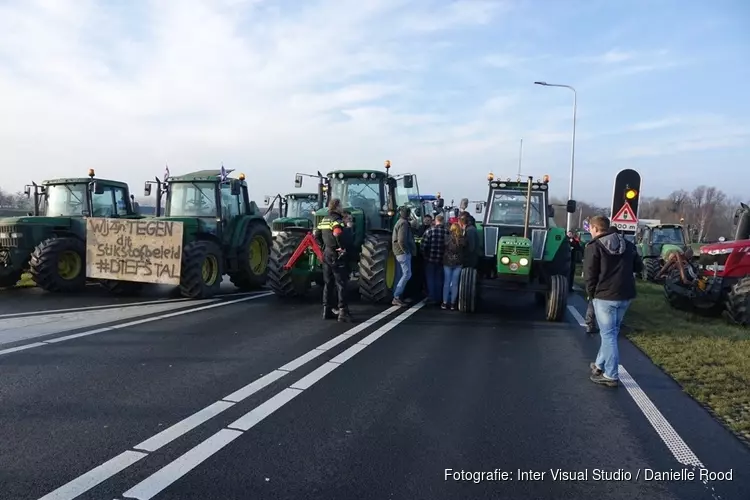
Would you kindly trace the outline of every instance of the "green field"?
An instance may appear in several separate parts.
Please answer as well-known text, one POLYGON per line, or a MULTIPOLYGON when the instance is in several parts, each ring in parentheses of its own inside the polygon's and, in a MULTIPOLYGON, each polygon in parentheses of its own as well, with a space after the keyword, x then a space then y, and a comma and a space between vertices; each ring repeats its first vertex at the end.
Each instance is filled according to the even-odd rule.
MULTIPOLYGON (((627 312, 622 332, 654 362, 680 384, 687 393, 706 406, 730 428, 750 440, 750 330, 727 325, 722 318, 706 318, 672 309, 665 301, 662 286, 638 281, 638 295, 627 312)), ((577 281, 582 285, 579 270, 577 281)), ((627 366, 627 359, 622 362, 627 366)))

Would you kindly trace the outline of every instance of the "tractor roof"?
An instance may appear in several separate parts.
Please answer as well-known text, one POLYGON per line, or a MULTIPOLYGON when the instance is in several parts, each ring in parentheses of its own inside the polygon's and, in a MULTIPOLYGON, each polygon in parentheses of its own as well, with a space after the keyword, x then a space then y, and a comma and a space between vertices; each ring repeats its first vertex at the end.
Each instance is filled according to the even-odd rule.
POLYGON ((355 170, 338 170, 330 171, 327 175, 327 177, 333 177, 334 175, 338 177, 341 175, 348 178, 354 177, 358 177, 362 178, 367 173, 369 178, 370 174, 375 174, 376 178, 383 178, 387 175, 385 172, 373 169, 357 169, 355 170))
MULTIPOLYGON (((178 176, 170 176, 168 180, 171 181, 184 181, 188 182, 192 181, 213 182, 217 182, 221 175, 221 170, 217 169, 212 169, 210 170, 202 170, 189 173, 178 176)), ((233 169, 226 169, 227 174, 231 173, 233 169)))
POLYGON ((430 201, 435 201, 439 198, 435 195, 409 195, 409 200, 430 201))
MULTIPOLYGON (((528 191, 528 179, 518 179, 514 181, 509 178, 505 179, 494 178, 488 182, 491 188, 519 190, 528 191)), ((548 180, 545 175, 544 180, 540 179, 533 181, 532 186, 532 192, 537 191, 548 191, 548 180)))
POLYGON ((681 229, 683 226, 680 224, 656 224, 652 225, 650 224, 645 227, 647 227, 651 229, 671 229, 676 228, 681 229))
POLYGON ((98 178, 83 177, 81 178, 66 178, 52 179, 43 181, 42 185, 69 184, 87 184, 93 181, 104 184, 123 188, 128 189, 128 185, 124 182, 106 179, 98 178))
POLYGON ((287 198, 296 199, 313 199, 313 198, 317 199, 318 195, 318 193, 300 193, 296 192, 294 193, 290 193, 284 196, 287 198))

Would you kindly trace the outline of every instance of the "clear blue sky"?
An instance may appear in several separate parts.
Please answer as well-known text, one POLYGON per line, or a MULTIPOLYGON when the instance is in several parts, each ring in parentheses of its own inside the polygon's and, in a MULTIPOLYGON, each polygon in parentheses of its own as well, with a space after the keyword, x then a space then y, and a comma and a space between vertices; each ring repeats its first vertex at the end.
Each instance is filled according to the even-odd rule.
POLYGON ((122 178, 140 191, 143 180, 161 174, 167 161, 173 174, 224 165, 252 176, 253 197, 292 190, 294 173, 337 168, 380 168, 388 158, 397 170, 419 173, 421 191, 452 197, 484 198, 486 174, 516 175, 519 140, 524 139, 523 173, 552 176, 553 194, 566 195, 570 159, 572 95, 567 89, 535 87, 534 80, 573 85, 578 91, 576 199, 607 204, 615 171, 625 167, 640 169, 644 179, 643 194, 656 196, 703 183, 715 185, 736 196, 747 192, 737 181, 747 169, 750 157, 750 100, 746 91, 750 68, 750 3, 739 1, 430 1, 376 0, 363 2, 335 1, 206 0, 105 2, 71 0, 46 7, 42 1, 0 1, 0 159, 3 188, 20 189, 26 182, 96 169, 101 176, 122 178))

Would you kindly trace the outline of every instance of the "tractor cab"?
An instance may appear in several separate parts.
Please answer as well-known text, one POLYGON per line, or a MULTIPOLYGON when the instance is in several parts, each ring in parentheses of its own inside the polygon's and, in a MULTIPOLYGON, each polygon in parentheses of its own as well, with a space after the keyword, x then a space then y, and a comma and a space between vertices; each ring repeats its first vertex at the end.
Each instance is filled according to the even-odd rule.
POLYGON ((416 216, 423 217, 428 215, 433 217, 441 213, 442 213, 445 199, 441 198, 440 193, 436 195, 430 195, 410 194, 408 202, 410 206, 412 206, 416 216))
POLYGON ((315 213, 323 206, 318 193, 290 193, 285 196, 277 195, 271 203, 270 197, 266 197, 265 202, 268 207, 268 213, 277 200, 279 203, 279 217, 275 219, 271 222, 272 234, 274 236, 279 232, 291 227, 311 229, 315 221, 315 213))

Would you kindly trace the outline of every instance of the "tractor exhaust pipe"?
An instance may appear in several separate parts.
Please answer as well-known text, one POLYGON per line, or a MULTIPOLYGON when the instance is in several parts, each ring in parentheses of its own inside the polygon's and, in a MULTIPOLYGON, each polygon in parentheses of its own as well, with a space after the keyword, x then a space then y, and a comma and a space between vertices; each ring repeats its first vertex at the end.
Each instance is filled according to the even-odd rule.
POLYGON ((524 238, 528 239, 530 213, 531 209, 531 201, 532 189, 533 177, 529 175, 528 179, 527 198, 525 217, 524 220, 524 238))
POLYGON ((750 239, 750 207, 741 202, 741 208, 738 209, 735 215, 736 220, 735 241, 750 239))

